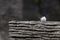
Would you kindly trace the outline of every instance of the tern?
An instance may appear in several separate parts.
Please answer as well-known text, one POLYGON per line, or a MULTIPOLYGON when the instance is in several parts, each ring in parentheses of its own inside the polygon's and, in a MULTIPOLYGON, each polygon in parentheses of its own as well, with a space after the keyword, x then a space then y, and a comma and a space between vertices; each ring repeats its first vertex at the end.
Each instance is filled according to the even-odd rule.
POLYGON ((40 18, 40 21, 44 23, 45 21, 46 23, 46 17, 44 16, 40 18))

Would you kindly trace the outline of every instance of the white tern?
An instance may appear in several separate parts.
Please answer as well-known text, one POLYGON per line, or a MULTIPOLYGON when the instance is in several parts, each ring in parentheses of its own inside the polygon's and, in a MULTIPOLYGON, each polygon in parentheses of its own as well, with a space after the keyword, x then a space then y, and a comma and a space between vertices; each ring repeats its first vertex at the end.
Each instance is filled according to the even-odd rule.
POLYGON ((41 23, 42 22, 46 22, 46 17, 44 16, 40 18, 41 23))

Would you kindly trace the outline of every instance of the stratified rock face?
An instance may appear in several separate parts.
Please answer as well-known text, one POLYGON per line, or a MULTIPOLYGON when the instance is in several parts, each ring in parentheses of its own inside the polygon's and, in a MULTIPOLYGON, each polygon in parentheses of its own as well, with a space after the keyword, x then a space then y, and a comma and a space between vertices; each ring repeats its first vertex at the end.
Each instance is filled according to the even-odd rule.
POLYGON ((9 36, 10 38, 14 38, 17 40, 20 38, 23 38, 20 40, 24 39, 22 40, 60 40, 60 22, 55 22, 49 21, 45 23, 41 23, 40 21, 9 21, 9 36), (18 39, 16 39, 16 38, 17 38, 18 39))

